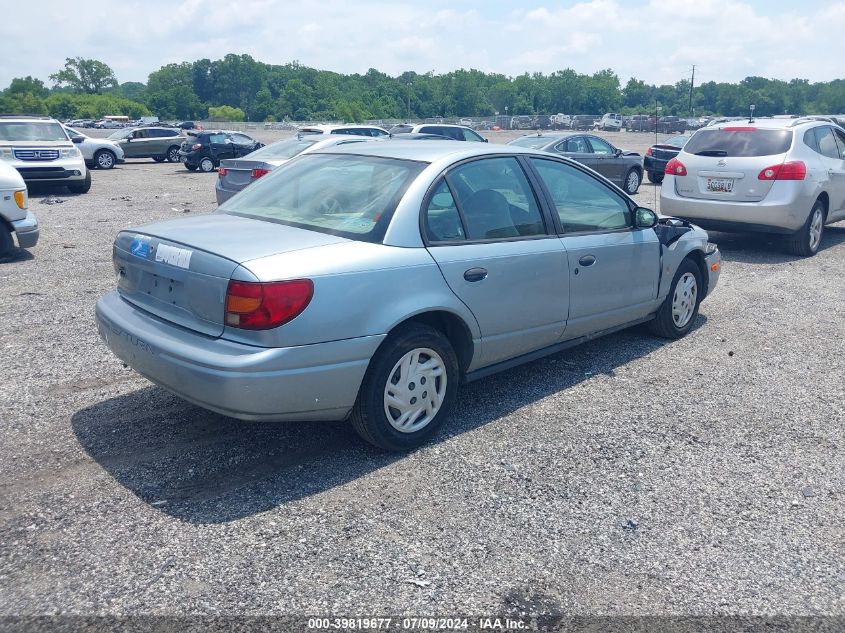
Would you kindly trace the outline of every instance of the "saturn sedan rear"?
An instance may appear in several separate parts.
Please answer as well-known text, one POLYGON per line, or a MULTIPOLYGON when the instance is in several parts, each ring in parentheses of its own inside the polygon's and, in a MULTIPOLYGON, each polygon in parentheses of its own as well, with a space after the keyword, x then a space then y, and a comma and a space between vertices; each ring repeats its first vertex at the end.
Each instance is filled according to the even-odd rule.
POLYGON ((229 200, 211 215, 162 222, 118 233, 113 252, 119 286, 97 302, 97 321, 101 336, 117 356, 153 381, 200 406, 245 420, 328 420, 349 418, 363 438, 388 450, 409 450, 428 439, 448 416, 460 383, 560 350, 597 335, 648 321, 660 335, 678 339, 692 328, 700 303, 719 280, 719 253, 703 231, 685 222, 662 219, 642 208, 594 172, 570 160, 521 148, 435 141, 424 143, 395 141, 341 146, 296 157, 229 200))

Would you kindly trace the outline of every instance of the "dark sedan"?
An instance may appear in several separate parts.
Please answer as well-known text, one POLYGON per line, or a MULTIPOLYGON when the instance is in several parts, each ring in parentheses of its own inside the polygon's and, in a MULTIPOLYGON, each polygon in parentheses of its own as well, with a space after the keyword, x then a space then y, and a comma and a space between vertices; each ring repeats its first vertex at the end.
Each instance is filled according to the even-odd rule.
POLYGON ((648 179, 653 183, 658 184, 662 183, 666 164, 679 153, 682 148, 691 137, 691 134, 682 134, 668 139, 652 146, 647 150, 643 163, 644 169, 648 175, 648 179))
POLYGON ((640 154, 616 148, 607 141, 595 135, 576 133, 542 133, 522 137, 512 141, 508 144, 546 151, 571 158, 589 167, 619 186, 628 194, 636 193, 642 180, 643 168, 640 154))

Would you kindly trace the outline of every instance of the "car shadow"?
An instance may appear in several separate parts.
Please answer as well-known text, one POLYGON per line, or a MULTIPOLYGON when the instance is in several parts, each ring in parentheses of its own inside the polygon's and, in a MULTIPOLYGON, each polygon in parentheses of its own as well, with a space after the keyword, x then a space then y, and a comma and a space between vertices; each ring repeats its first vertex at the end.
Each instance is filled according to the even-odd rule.
POLYGON ((0 264, 4 264, 35 260, 34 255, 28 250, 15 247, 6 256, 0 256, 0 264))
MULTIPOLYGON (((726 233, 715 231, 708 231, 710 241, 717 244, 725 261, 755 264, 775 264, 796 261, 804 258, 790 253, 787 248, 786 238, 774 235, 755 233, 726 233)), ((845 242, 845 223, 838 223, 825 227, 819 252, 835 247, 845 242)))
MULTIPOLYGON (((119 483, 154 507, 178 519, 199 524, 213 524, 236 520, 337 487, 404 458, 403 454, 385 453, 361 441, 347 422, 322 423, 316 422, 287 423, 243 422, 196 407, 158 387, 151 386, 83 408, 72 416, 71 426, 82 448, 119 483)), ((598 339, 554 355, 463 386, 450 420, 428 446, 465 434, 561 390, 568 389, 599 373, 613 377, 616 369, 671 342, 651 335, 642 325, 598 339)), ((690 335, 706 323, 706 317, 700 314, 690 335)))

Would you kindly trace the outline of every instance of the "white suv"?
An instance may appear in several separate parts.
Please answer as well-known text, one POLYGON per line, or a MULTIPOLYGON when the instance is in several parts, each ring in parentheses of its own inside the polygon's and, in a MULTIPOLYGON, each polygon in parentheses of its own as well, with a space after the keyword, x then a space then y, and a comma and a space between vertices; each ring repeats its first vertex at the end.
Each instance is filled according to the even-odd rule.
POLYGON ((807 256, 815 254, 819 248, 825 225, 845 219, 845 131, 833 122, 807 117, 793 120, 767 119, 723 122, 697 130, 678 155, 667 163, 660 198, 661 213, 691 220, 706 229, 732 231, 759 231, 783 235, 788 238, 790 250, 797 255, 807 256))
POLYGON ((91 176, 81 152, 67 134, 60 122, 48 117, 20 116, 0 116, 0 158, 17 169, 27 184, 38 183, 67 186, 72 193, 87 193, 91 185, 91 176))
POLYGON ((620 114, 614 113, 605 113, 599 121, 594 124, 594 128, 597 129, 607 131, 620 131, 623 126, 623 118, 620 114))
POLYGON ((18 246, 22 248, 30 248, 35 246, 39 237, 39 226, 34 215, 28 208, 28 198, 26 186, 18 172, 4 161, 0 160, 0 259, 10 254, 14 247, 13 234, 17 236, 18 246))

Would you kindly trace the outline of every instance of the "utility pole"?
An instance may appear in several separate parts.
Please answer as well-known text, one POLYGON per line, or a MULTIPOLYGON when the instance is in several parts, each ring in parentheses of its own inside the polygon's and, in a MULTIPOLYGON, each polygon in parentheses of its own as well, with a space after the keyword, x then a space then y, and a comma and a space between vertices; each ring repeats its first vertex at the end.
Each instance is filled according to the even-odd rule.
POLYGON ((411 114, 411 109, 410 105, 411 93, 412 82, 407 82, 407 109, 408 121, 410 124, 411 114))
POLYGON ((692 73, 690 85, 689 96, 689 100, 688 109, 689 113, 692 113, 692 102, 693 98, 694 80, 695 64, 692 67, 692 73))

